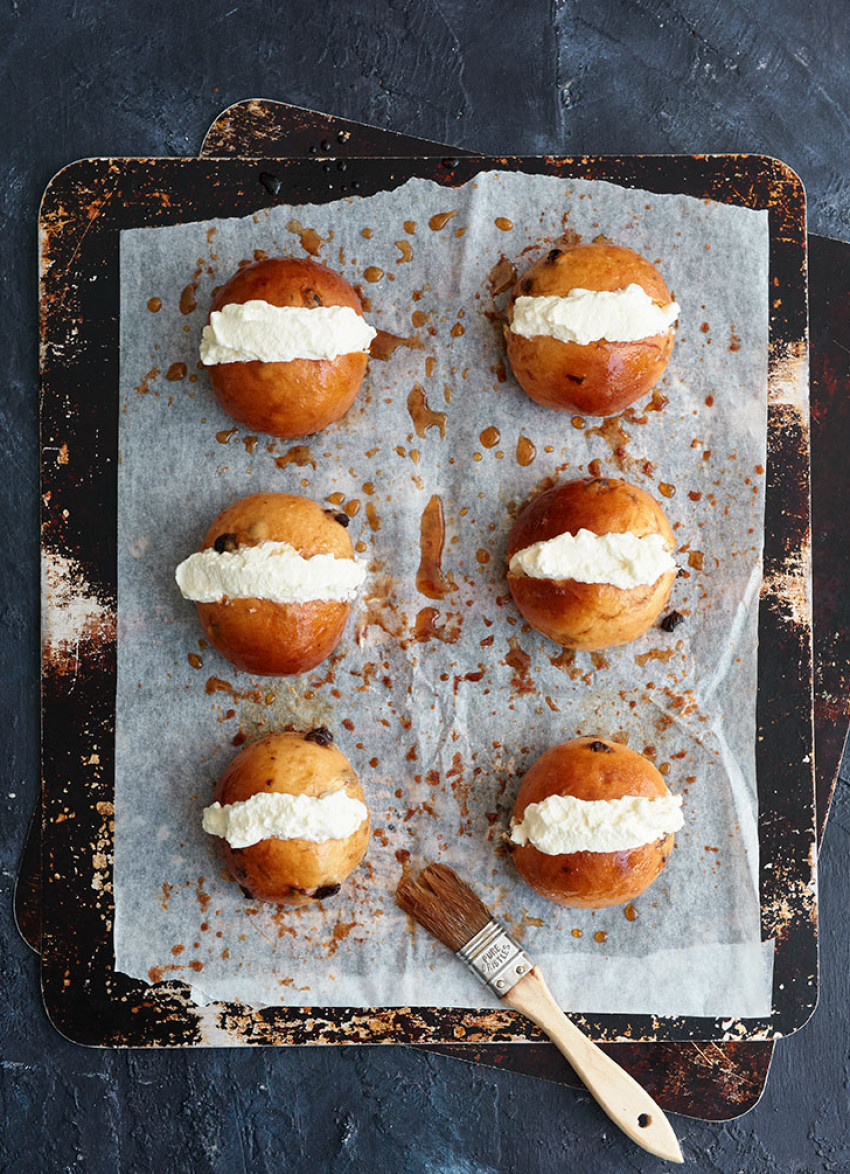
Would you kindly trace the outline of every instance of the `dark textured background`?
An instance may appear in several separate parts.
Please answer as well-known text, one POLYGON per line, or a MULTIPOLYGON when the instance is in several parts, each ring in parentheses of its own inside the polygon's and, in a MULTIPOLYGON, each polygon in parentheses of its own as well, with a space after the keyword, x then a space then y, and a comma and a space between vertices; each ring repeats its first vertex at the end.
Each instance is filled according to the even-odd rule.
MULTIPOLYGON (((0 722, 4 735, 0 833, 3 1016, 0 1022, 0 1170, 363 1170, 446 1171, 651 1171, 661 1165, 621 1140, 585 1094, 398 1048, 160 1053, 87 1051, 67 1043, 50 1028, 39 1003, 37 960, 17 936, 11 912, 15 870, 38 783, 37 408, 36 221, 40 194, 54 171, 75 158, 92 155, 192 155, 221 107, 260 94, 484 151, 586 153, 753 151, 779 156, 800 173, 808 189, 811 231, 850 239, 850 54, 850 6, 843 0, 736 3, 732 0, 570 0, 564 3, 447 0, 320 2, 209 0, 203 5, 101 0, 3 0, 0 21, 0 142, 5 175, 0 194, 4 377, 0 395, 0 722)), ((840 782, 821 860, 822 988, 820 1009, 802 1034, 779 1044, 765 1097, 749 1116, 725 1126, 676 1119, 685 1154, 705 1171, 845 1171, 850 1169, 849 947, 848 783, 840 782)))

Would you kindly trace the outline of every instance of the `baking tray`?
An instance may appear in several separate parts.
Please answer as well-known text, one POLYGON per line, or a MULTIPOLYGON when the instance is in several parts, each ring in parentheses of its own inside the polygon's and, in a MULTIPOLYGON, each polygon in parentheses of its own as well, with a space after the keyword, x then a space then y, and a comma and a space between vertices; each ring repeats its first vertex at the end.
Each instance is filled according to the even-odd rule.
MULTIPOLYGON (((81 1042, 124 1044, 482 1041, 512 1039, 515 1018, 508 1012, 477 1013, 433 1008, 398 1010, 196 1008, 179 982, 151 988, 112 971, 110 869, 115 645, 115 476, 117 429, 117 233, 122 228, 252 212, 273 202, 277 178, 282 180, 289 200, 331 199, 352 190, 365 195, 417 175, 460 184, 482 169, 497 166, 592 178, 745 203, 770 210, 773 304, 765 597, 760 619, 759 760, 764 928, 777 942, 774 1013, 763 1020, 733 1021, 610 1016, 576 1017, 596 1039, 769 1038, 798 1029, 812 1011, 816 996, 816 923, 814 886, 810 621, 807 604, 808 496, 808 421, 802 409, 806 354, 805 244, 802 190, 795 176, 775 161, 754 157, 598 159, 356 159, 341 172, 321 144, 309 160, 84 160, 65 169, 50 184, 42 210, 44 541, 47 569, 73 565, 76 580, 60 587, 75 593, 83 581, 98 607, 72 656, 49 654, 44 661, 43 986, 48 1011, 60 1030, 81 1042)), ((48 575, 47 616, 58 600, 48 575)))

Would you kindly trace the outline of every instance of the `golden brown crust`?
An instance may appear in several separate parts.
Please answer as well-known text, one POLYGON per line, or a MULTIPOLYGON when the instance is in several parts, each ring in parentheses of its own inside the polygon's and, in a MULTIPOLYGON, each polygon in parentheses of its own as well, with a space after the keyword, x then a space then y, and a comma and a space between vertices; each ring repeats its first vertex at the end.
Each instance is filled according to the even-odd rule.
MULTIPOLYGON (((212 365, 208 369, 217 400, 234 419, 254 430, 284 438, 297 437, 322 430, 347 412, 361 387, 369 355, 359 352, 327 360, 296 359, 286 363, 244 362, 212 365)), ((342 276, 311 260, 288 258, 269 258, 241 268, 219 291, 211 306, 211 312, 221 310, 222 306, 257 299, 276 306, 348 306, 362 316, 362 305, 356 292, 342 276)))
MULTIPOLYGON (((596 651, 633 641, 651 626, 666 604, 677 572, 667 572, 653 584, 624 589, 605 584, 582 583, 571 580, 539 579, 508 573, 508 584, 517 607, 532 626, 563 647, 580 651, 596 651)), ((560 484, 535 499, 521 511, 507 539, 507 564, 516 552, 564 533, 576 533, 583 528, 598 534, 631 532, 641 537, 660 533, 673 548, 676 542, 662 508, 649 493, 624 481, 601 478, 586 478, 560 484)))
POLYGON ((348 531, 315 501, 298 495, 283 493, 259 493, 240 498, 224 509, 212 522, 205 536, 201 549, 213 547, 217 538, 225 534, 234 534, 238 546, 253 546, 265 541, 283 541, 292 545, 297 552, 306 558, 323 553, 331 553, 338 557, 353 557, 354 551, 348 531))
MULTIPOLYGON (((294 604, 282 604, 260 599, 226 599, 218 603, 196 603, 200 623, 213 646, 237 668, 262 676, 288 676, 308 671, 328 657, 341 638, 350 610, 349 603, 318 600, 294 604)), ((314 501, 291 494, 254 494, 234 502, 218 515, 207 531, 202 549, 214 547, 217 539, 230 535, 236 546, 251 546, 266 541, 286 541, 305 558, 324 552, 352 559, 354 552, 348 532, 314 501)))
MULTIPOLYGON (((610 853, 580 852, 546 856, 531 844, 514 847, 513 858, 522 879, 544 897, 557 904, 577 908, 601 908, 634 900, 655 880, 665 866, 673 846, 674 836, 670 836, 628 851, 610 853)), ((606 738, 582 737, 551 747, 534 762, 524 778, 515 804, 513 816, 519 822, 529 804, 541 802, 551 795, 568 795, 588 801, 636 796, 654 797, 669 794, 664 778, 649 760, 625 746, 606 738)))
POLYGON ((313 601, 295 604, 282 604, 264 600, 235 599, 212 603, 196 603, 199 619, 208 640, 228 661, 241 670, 259 676, 290 676, 311 671, 331 654, 342 636, 350 611, 350 604, 333 601, 313 601))
MULTIPOLYGON (((369 817, 346 839, 315 843, 301 839, 286 840, 271 838, 245 848, 234 849, 222 838, 219 843, 224 860, 233 876, 255 899, 293 906, 311 904, 335 893, 322 891, 340 886, 365 856, 370 836, 369 817)), ((246 800, 258 792, 316 796, 342 789, 350 796, 366 803, 363 791, 349 760, 336 747, 317 744, 296 733, 279 733, 266 736, 245 747, 234 759, 219 780, 214 797, 222 806, 246 800)))
POLYGON ((675 546, 674 536, 661 506, 648 492, 621 479, 588 477, 563 482, 537 497, 521 511, 508 537, 507 554, 509 559, 517 552, 536 542, 549 540, 563 533, 576 533, 581 527, 598 534, 631 532, 641 537, 659 533, 675 546))
MULTIPOLYGON (((505 332, 508 359, 519 384, 533 400, 549 408, 605 417, 621 411, 654 388, 667 366, 675 339, 673 330, 635 342, 611 342, 601 340, 584 345, 543 336, 528 338, 513 334, 506 325, 505 332)), ((553 250, 527 270, 512 289, 507 307, 508 323, 517 296, 565 296, 571 289, 582 288, 597 291, 617 291, 633 283, 640 285, 655 302, 666 305, 672 300, 664 279, 652 264, 629 248, 605 244, 582 244, 563 250, 553 250)))

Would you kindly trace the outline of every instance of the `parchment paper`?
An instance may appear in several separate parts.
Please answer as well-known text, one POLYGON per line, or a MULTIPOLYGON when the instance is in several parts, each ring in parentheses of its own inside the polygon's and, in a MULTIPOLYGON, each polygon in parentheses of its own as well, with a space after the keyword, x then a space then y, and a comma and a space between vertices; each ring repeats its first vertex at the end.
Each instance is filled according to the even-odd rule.
POLYGON ((768 215, 696 199, 542 176, 491 172, 454 191, 420 179, 373 197, 262 211, 248 217, 121 233, 121 386, 119 500, 119 612, 115 832, 116 967, 137 979, 189 981, 196 998, 316 1006, 491 1005, 491 1000, 443 947, 409 925, 392 898, 403 869, 437 858, 457 868, 522 939, 565 1008, 588 1012, 753 1016, 770 1013, 772 944, 760 942, 754 739, 766 428, 768 215), (323 433, 295 444, 248 436, 217 407, 196 354, 212 291, 255 255, 303 254, 305 246, 363 290, 374 326, 422 343, 371 363, 365 387, 349 416, 323 433), (272 490, 302 493, 354 514, 350 532, 371 573, 336 655, 312 673, 290 680, 250 679, 202 644, 194 607, 181 599, 172 576, 222 506, 247 493, 272 490), (656 396, 608 424, 553 413, 530 402, 506 371, 499 315, 508 294, 490 295, 512 263, 521 271, 566 233, 588 241, 602 234, 658 263, 683 311, 672 360, 656 396), (688 618, 672 635, 655 628, 625 649, 570 657, 525 625, 509 598, 504 572, 505 539, 518 508, 542 486, 589 470, 632 480, 659 497, 675 529, 682 568, 670 603, 688 618), (571 911, 549 904, 520 882, 502 842, 522 773, 546 746, 591 732, 621 739, 653 757, 684 801, 686 823, 665 873, 629 910, 571 911), (302 912, 251 903, 227 876, 199 817, 238 740, 290 725, 329 725, 361 776, 375 829, 367 862, 332 902, 302 912), (447 598, 434 601, 417 591, 420 519, 435 493, 445 504, 447 598), (425 431, 417 386, 435 415, 425 431), (428 222, 445 211, 457 213, 436 230, 428 222), (497 444, 481 443, 486 428, 499 430, 497 444))

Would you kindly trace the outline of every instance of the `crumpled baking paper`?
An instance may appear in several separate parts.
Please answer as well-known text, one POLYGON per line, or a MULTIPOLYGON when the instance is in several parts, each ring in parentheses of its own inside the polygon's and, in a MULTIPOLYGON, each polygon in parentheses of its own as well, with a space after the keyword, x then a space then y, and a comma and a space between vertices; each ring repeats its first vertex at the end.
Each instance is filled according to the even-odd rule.
POLYGON ((418 178, 371 197, 263 210, 250 217, 121 232, 119 622, 115 800, 116 969, 146 981, 185 980, 199 999, 307 1006, 496 1005, 444 947, 410 924, 393 902, 402 871, 436 859, 454 866, 522 940, 564 1007, 577 1012, 755 1016, 771 1011, 772 945, 760 937, 755 742, 757 631, 765 479, 768 306, 768 214, 710 201, 545 176, 492 171, 455 190, 418 178), (370 574, 335 656, 300 679, 251 679, 203 645, 194 609, 176 590, 173 568, 194 550, 216 512, 241 495, 262 491, 299 492, 352 515, 350 533, 370 574), (197 349, 212 292, 246 259, 310 251, 362 289, 370 323, 409 342, 384 361, 372 359, 364 389, 346 418, 320 434, 293 443, 248 435, 216 406, 197 349), (682 310, 672 361, 656 393, 611 422, 554 413, 531 403, 506 369, 500 321, 510 279, 566 235, 568 240, 608 237, 657 262, 682 310), (629 479, 658 496, 674 526, 681 568, 670 603, 687 617, 672 634, 655 627, 636 643, 598 655, 568 655, 524 624, 509 597, 504 570, 505 539, 517 511, 541 486, 590 472, 629 479), (520 882, 503 842, 524 769, 549 745, 580 734, 612 736, 653 757, 684 802, 685 823, 663 876, 630 907, 585 912, 552 906, 520 882), (361 776, 375 829, 367 860, 333 901, 305 910, 278 909, 253 903, 223 871, 214 840, 201 831, 201 813, 241 737, 327 724, 361 776), (417 589, 421 518, 437 496, 445 513, 444 599, 431 599, 417 589))

